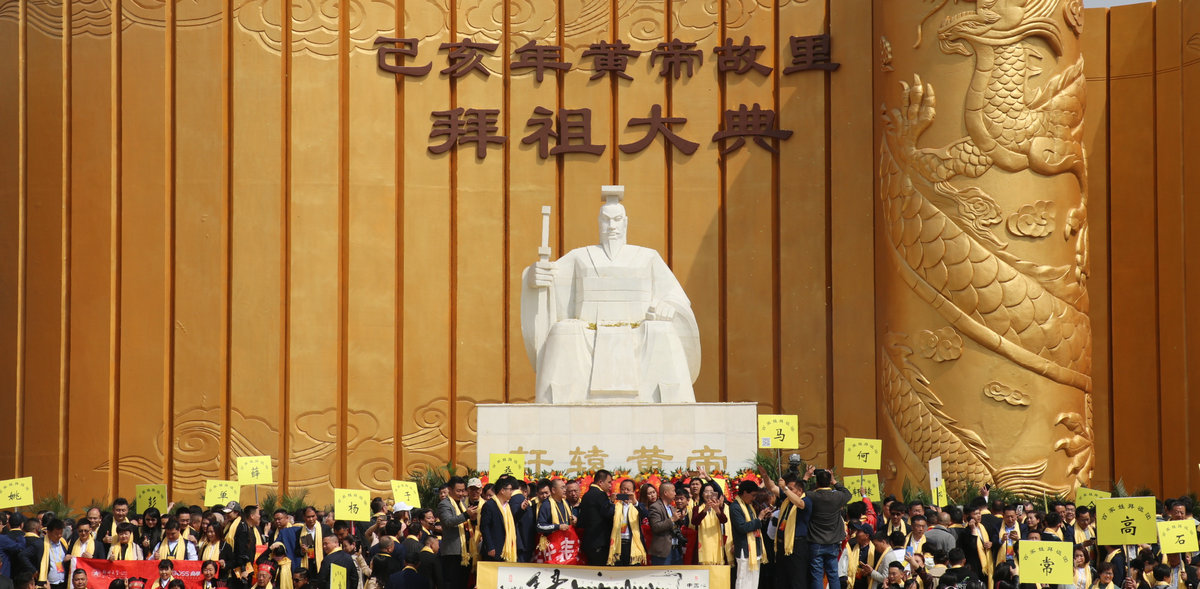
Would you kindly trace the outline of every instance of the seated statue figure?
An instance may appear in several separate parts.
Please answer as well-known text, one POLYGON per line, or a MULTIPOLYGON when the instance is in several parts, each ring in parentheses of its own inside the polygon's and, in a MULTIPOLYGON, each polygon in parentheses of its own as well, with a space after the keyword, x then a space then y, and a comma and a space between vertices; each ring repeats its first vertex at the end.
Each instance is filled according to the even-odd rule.
POLYGON ((676 278, 656 250, 626 244, 628 217, 623 204, 623 186, 604 186, 599 217, 600 244, 574 249, 551 263, 548 248, 543 245, 541 260, 526 268, 522 276, 522 331, 529 356, 536 372, 536 403, 695 402, 693 384, 697 377, 701 360, 698 327, 689 301, 676 278))

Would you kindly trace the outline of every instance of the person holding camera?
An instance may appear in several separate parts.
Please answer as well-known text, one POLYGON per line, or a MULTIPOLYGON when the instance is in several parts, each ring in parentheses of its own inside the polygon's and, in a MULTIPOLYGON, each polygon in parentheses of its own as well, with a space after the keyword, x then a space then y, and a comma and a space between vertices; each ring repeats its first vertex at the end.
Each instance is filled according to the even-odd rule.
POLYGON ((768 506, 756 512, 752 506, 754 498, 760 488, 753 480, 744 480, 738 484, 736 501, 730 507, 730 519, 735 563, 733 588, 738 589, 758 589, 761 565, 769 562, 763 535, 768 526, 765 520, 769 520, 773 511, 773 506, 768 506))
POLYGON ((846 535, 846 526, 842 514, 843 507, 850 501, 851 494, 843 485, 834 479, 831 471, 824 469, 815 470, 816 483, 818 488, 809 493, 812 505, 808 531, 811 556, 810 567, 810 588, 821 588, 824 580, 828 578, 828 589, 841 589, 838 565, 841 544, 846 535))
POLYGON ((763 473, 768 493, 777 499, 780 505, 778 528, 776 536, 776 566, 780 573, 776 576, 778 589, 807 589, 809 580, 809 566, 811 557, 809 547, 809 522, 812 509, 812 499, 806 496, 803 486, 814 473, 814 467, 809 466, 802 478, 793 468, 777 482, 772 481, 763 473))
POLYGON ((665 482, 660 485, 657 502, 652 503, 648 509, 648 516, 652 537, 649 549, 650 564, 671 566, 682 564, 682 547, 686 541, 682 539, 679 524, 686 516, 686 512, 676 508, 675 503, 676 490, 673 483, 665 482))

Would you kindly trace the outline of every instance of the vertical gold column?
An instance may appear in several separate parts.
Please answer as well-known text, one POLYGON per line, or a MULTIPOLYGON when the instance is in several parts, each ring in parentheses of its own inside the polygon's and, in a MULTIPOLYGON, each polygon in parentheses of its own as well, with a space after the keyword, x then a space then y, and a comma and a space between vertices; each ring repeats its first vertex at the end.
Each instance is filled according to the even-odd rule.
POLYGON ((876 214, 878 390, 887 458, 883 473, 927 488, 926 460, 940 455, 951 492, 986 482, 1023 493, 1067 493, 1090 480, 1094 464, 1091 402, 1091 328, 1088 317, 1087 175, 1082 140, 1086 85, 1079 39, 1083 23, 1082 0, 997 0, 969 5, 942 1, 928 5, 876 1, 881 64, 876 86, 884 106, 879 145, 879 208, 876 214))

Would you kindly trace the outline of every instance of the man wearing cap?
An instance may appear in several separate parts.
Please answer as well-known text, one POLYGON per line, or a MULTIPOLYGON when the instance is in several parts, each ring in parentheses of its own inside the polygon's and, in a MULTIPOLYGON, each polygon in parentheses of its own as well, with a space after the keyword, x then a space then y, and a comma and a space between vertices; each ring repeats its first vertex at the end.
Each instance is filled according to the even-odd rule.
POLYGON ((332 589, 331 580, 332 565, 340 566, 345 569, 346 581, 345 589, 354 589, 358 587, 358 568, 352 556, 341 550, 338 538, 332 534, 322 536, 322 544, 321 548, 324 552, 324 557, 321 562, 317 585, 321 589, 332 589))
POLYGON ((878 564, 877 547, 872 540, 874 529, 871 524, 859 522, 850 524, 853 536, 846 549, 847 559, 847 581, 851 589, 868 589, 872 581, 871 572, 878 564))
POLYGON ((447 589, 465 589, 471 561, 470 541, 472 520, 478 520, 478 509, 475 505, 467 506, 463 503, 467 496, 467 484, 461 477, 453 476, 447 483, 449 495, 438 504, 436 514, 442 525, 442 535, 439 551, 442 575, 447 589))

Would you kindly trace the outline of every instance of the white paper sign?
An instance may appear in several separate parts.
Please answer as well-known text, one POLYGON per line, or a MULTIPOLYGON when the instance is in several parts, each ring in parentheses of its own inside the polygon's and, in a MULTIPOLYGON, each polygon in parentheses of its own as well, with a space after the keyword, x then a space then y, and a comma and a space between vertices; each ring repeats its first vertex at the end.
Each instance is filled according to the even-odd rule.
POLYGON ((936 489, 942 484, 942 458, 939 456, 929 460, 929 472, 931 489, 936 489))

